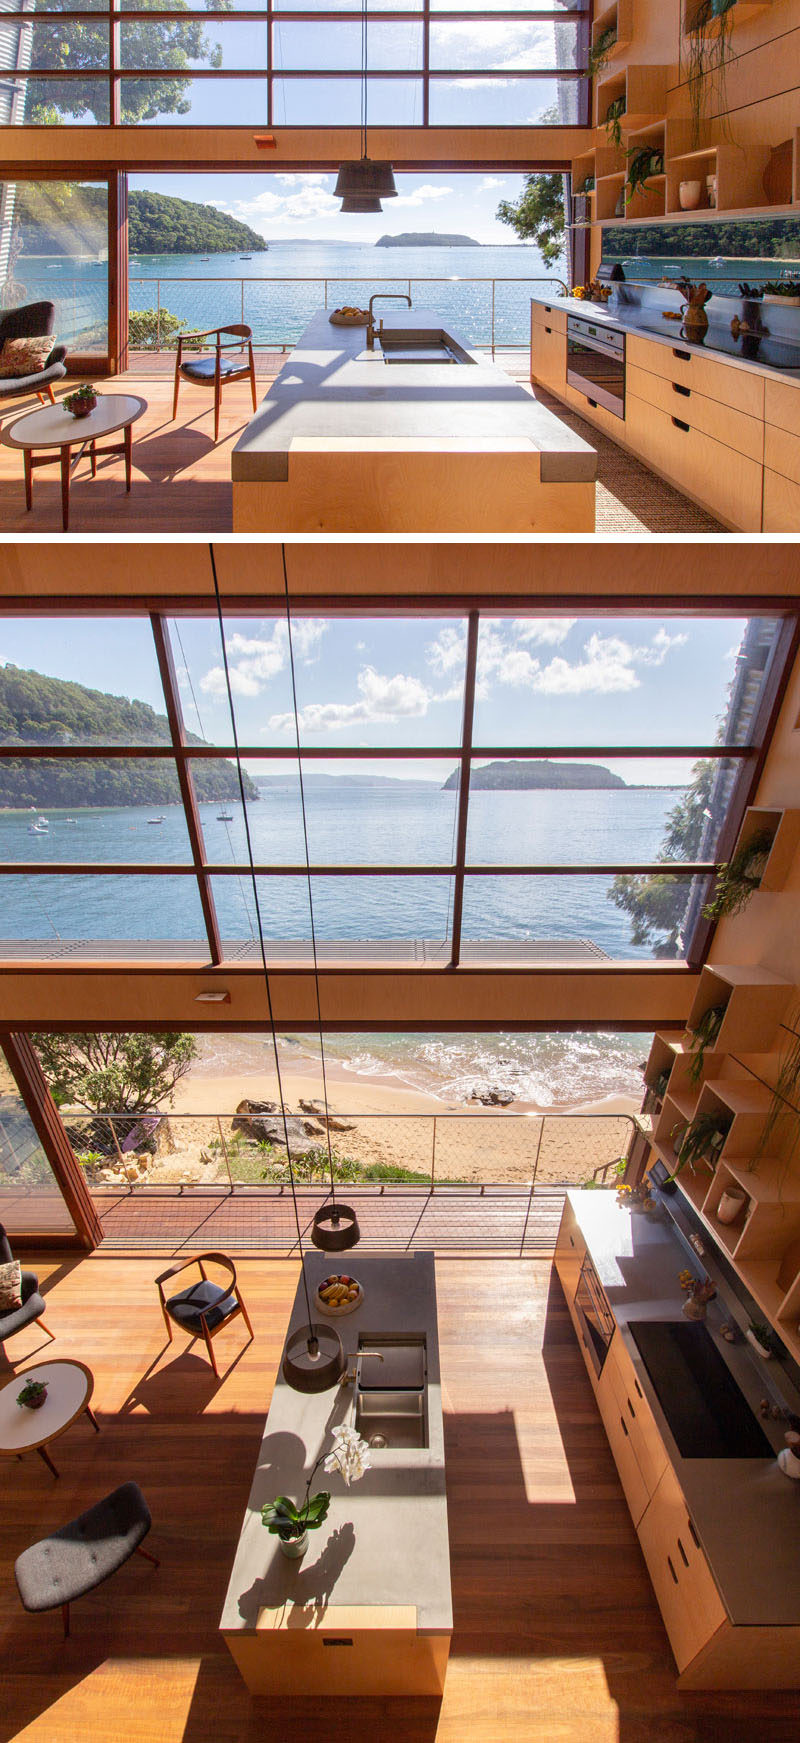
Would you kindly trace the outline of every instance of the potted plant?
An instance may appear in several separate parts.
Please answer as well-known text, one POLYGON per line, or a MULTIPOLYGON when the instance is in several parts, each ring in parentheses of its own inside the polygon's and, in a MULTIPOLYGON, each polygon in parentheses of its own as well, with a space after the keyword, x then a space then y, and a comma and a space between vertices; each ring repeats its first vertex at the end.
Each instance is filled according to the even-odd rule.
POLYGON ((604 29, 590 47, 587 62, 587 77, 596 78, 610 59, 618 38, 617 27, 616 23, 612 23, 604 29))
POLYGON ((30 1379, 26 1383, 16 1399, 18 1406, 33 1410, 41 1408, 46 1401, 48 1388, 47 1382, 30 1379))
POLYGON ((727 116, 726 80, 727 64, 731 57, 732 14, 737 0, 700 0, 693 10, 687 12, 682 42, 682 72, 687 84, 692 116, 692 149, 699 145, 701 123, 707 108, 709 97, 713 92, 715 112, 727 116))
POLYGON ((689 1080, 694 1086, 701 1080, 704 1054, 707 1048, 713 1046, 719 1035, 727 1006, 726 1002, 709 1007, 698 1021, 694 1028, 688 1031, 690 1038, 690 1057, 688 1061, 688 1072, 689 1080))
POLYGON ((84 383, 72 393, 64 397, 62 404, 76 419, 88 416, 97 404, 97 395, 93 385, 84 383))
POLYGON ((625 113, 625 96, 624 94, 612 100, 608 107, 604 120, 604 124, 608 138, 614 146, 620 147, 622 140, 622 119, 625 113))
POLYGON ((764 303, 774 303, 794 307, 800 306, 800 277, 789 277, 775 281, 768 281, 764 284, 762 293, 764 303))
POLYGON ((745 1331, 745 1337, 755 1351, 764 1359, 770 1359, 778 1352, 780 1347, 774 1333, 767 1323, 759 1320, 751 1320, 745 1331))
POLYGON ((333 1447, 331 1452, 318 1458, 307 1481, 304 1500, 299 1507, 288 1497, 281 1496, 261 1508, 262 1523, 271 1534, 277 1535, 282 1553, 290 1559, 301 1559, 308 1546, 308 1532, 319 1528, 327 1518, 331 1497, 329 1491, 320 1491, 312 1497, 310 1489, 317 1470, 322 1463, 326 1472, 341 1474, 347 1486, 361 1478, 370 1466, 370 1448, 352 1427, 342 1425, 333 1430, 333 1447))
POLYGON ((729 862, 722 864, 718 870, 713 898, 703 909, 703 916, 714 921, 741 912, 760 883, 773 842, 773 835, 767 830, 760 830, 734 852, 729 862))
POLYGON ((647 183, 650 177, 662 175, 664 167, 663 151, 649 146, 628 152, 628 167, 626 185, 626 204, 630 203, 637 191, 645 192, 647 183))
POLYGON ((682 1311, 685 1318, 692 1320, 705 1320, 708 1302, 716 1297, 716 1287, 707 1275, 696 1279, 688 1269, 684 1269, 679 1276, 681 1287, 687 1295, 682 1311))
POLYGON ((695 1115, 694 1119, 676 1124, 671 1133, 675 1149, 675 1165, 671 1178, 675 1179, 686 1165, 695 1173, 698 1164, 702 1164, 713 1174, 732 1123, 732 1115, 726 1116, 719 1112, 708 1112, 695 1115))

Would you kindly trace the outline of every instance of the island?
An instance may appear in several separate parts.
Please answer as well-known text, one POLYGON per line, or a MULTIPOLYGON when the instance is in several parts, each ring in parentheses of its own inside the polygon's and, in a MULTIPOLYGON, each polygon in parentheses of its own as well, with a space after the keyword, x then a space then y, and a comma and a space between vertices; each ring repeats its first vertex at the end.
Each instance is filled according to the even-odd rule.
POLYGON ((236 532, 492 533, 592 532, 595 524, 596 451, 511 377, 468 346, 431 309, 401 309, 386 302, 374 306, 385 331, 372 350, 366 346, 365 326, 335 326, 324 308, 316 313, 232 452, 233 527, 236 532))
MULTIPOLYGON (((407 1340, 424 1348, 427 1365, 427 1445, 386 1445, 371 1451, 371 1468, 348 1489, 339 1475, 320 1476, 313 1484, 332 1493, 329 1513, 301 1562, 287 1559, 261 1522, 261 1508, 282 1493, 300 1501, 314 1461, 330 1447, 333 1427, 352 1418, 355 1390, 350 1383, 312 1396, 292 1390, 278 1371, 219 1628, 248 1687, 256 1695, 295 1695, 312 1688, 316 1697, 441 1695, 453 1629, 434 1263, 432 1253, 364 1257, 347 1253, 348 1268, 363 1286, 364 1299, 356 1311, 334 1321, 346 1353, 407 1340)), ((310 1293, 335 1268, 335 1255, 312 1253, 304 1259, 310 1293)), ((301 1278, 286 1336, 308 1322, 301 1278)))
MULTIPOLYGON (((563 789, 580 790, 625 788, 627 784, 622 778, 600 765, 532 759, 523 761, 494 761, 482 767, 473 768, 470 774, 470 790, 554 790, 563 789)), ((460 783, 460 769, 454 769, 442 786, 443 791, 457 790, 460 783)))
POLYGON ((394 235, 386 234, 376 241, 375 247, 419 247, 423 246, 456 247, 471 247, 478 248, 481 244, 469 236, 450 233, 425 233, 407 232, 394 235))

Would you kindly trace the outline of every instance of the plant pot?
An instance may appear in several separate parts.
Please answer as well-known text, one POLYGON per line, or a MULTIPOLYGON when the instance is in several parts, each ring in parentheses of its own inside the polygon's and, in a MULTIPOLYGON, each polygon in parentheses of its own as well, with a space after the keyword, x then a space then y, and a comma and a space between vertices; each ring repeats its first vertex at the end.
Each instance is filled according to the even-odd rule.
POLYGON ((91 397, 84 398, 80 403, 67 406, 67 409, 74 418, 82 418, 88 416, 96 408, 97 402, 97 397, 94 393, 91 397))
POLYGON ((680 181, 679 188, 679 201, 682 210, 694 210, 700 207, 702 195, 702 183, 698 180, 680 181))
POLYGON ((747 1328, 745 1331, 745 1338, 757 1354, 763 1359, 772 1359, 772 1351, 760 1343, 758 1339, 751 1329, 747 1328))
POLYGON ((705 1320, 707 1311, 707 1303, 700 1301, 689 1295, 687 1299, 684 1303, 682 1310, 683 1316, 692 1321, 700 1321, 705 1320))
POLYGON ((747 1200, 748 1196, 744 1190, 739 1188, 730 1188, 722 1192, 716 1211, 716 1219, 721 1223, 729 1225, 735 1222, 747 1200))
POLYGON ((47 1393, 45 1389, 45 1392, 37 1398, 23 1401, 22 1407, 31 1410, 37 1410, 43 1407, 47 1399, 47 1393))
POLYGON ((299 1560, 304 1556, 308 1547, 308 1534, 306 1530, 301 1536, 289 1539, 279 1538, 279 1548, 286 1558, 299 1560))
POLYGON ((793 1433, 786 1435, 787 1444, 778 1455, 778 1464, 783 1474, 795 1480, 800 1480, 800 1435, 793 1433))
POLYGON ((792 296, 783 296, 765 292, 762 300, 764 304, 772 304, 784 307, 800 307, 800 297, 792 296))

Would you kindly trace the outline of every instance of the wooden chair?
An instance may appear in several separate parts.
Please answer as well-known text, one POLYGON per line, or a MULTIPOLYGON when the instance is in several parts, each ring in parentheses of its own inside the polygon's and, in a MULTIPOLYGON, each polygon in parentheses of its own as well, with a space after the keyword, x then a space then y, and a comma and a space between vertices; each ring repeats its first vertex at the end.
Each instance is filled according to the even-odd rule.
POLYGON ((254 1335, 251 1323, 237 1283, 234 1264, 225 1254, 218 1252, 205 1252, 183 1261, 167 1270, 157 1278, 161 1307, 169 1340, 173 1339, 172 1321, 188 1331, 193 1338, 203 1337, 214 1374, 220 1378, 211 1341, 223 1326, 230 1324, 239 1314, 243 1315, 252 1342, 254 1335), (163 1287, 166 1281, 197 1265, 201 1280, 166 1299, 163 1287), (208 1277, 205 1268, 210 1263, 221 1267, 226 1279, 226 1286, 221 1286, 208 1277))
POLYGON ((253 410, 257 408, 254 360, 251 328, 242 324, 233 324, 223 327, 179 336, 176 359, 173 405, 173 420, 177 415, 179 388, 181 378, 199 385, 214 387, 214 441, 218 441, 220 410, 223 383, 250 378, 253 410), (184 347, 214 337, 213 354, 184 356, 184 347), (223 353, 233 351, 244 352, 246 346, 248 357, 247 363, 237 362, 223 353), (229 340, 222 335, 232 335, 229 340))
MULTIPOLYGON (((39 1291, 37 1274, 22 1269, 21 1278, 21 1304, 19 1308, 0 1311, 0 1346, 15 1333, 34 1321, 38 1323, 49 1339, 54 1340, 55 1336, 44 1323, 45 1302, 39 1291)), ((13 1255, 4 1226, 0 1223, 0 1264, 12 1263, 13 1255)))

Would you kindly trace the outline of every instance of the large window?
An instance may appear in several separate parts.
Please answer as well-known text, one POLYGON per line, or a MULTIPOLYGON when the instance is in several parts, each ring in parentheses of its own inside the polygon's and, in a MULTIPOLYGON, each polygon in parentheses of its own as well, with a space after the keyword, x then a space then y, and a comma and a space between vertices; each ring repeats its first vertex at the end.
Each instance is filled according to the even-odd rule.
MULTIPOLYGON (((359 124, 361 117, 361 20, 354 0, 288 6, 283 0, 188 6, 181 0, 105 0, 88 0, 82 5, 53 0, 12 0, 0 13, 0 124, 154 124, 324 127, 359 124)), ((367 0, 368 123, 408 127, 585 124, 588 120, 588 7, 552 3, 541 12, 519 6, 480 7, 486 16, 476 20, 474 5, 432 8, 418 0, 367 0)))
POLYGON ((766 730, 765 698, 779 686, 780 619, 503 617, 475 612, 469 615, 292 618, 227 619, 225 649, 242 765, 242 800, 220 632, 212 617, 6 620, 0 669, 0 950, 5 958, 223 960, 258 956, 258 920, 273 957, 308 959, 312 933, 327 960, 534 963, 694 959, 703 903, 748 796, 766 730))
POLYGON ((44 1234, 74 1234, 74 1224, 1 1049, 0 1050, 0 1222, 11 1236, 32 1231, 44 1234))
POLYGON ((108 192, 106 183, 68 181, 0 182, 0 310, 38 301, 51 301, 55 308, 53 336, 73 352, 106 354, 108 341, 108 192))

